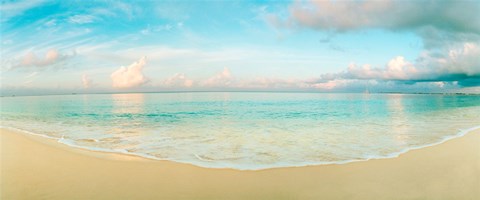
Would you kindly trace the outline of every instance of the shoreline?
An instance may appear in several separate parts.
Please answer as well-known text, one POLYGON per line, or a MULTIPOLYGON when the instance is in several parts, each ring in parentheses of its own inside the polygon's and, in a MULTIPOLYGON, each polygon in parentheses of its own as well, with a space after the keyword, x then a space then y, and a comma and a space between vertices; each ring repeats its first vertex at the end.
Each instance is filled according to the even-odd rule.
MULTIPOLYGON (((399 152, 394 153, 381 157, 370 157, 365 159, 351 160, 332 162, 311 163, 298 165, 282 166, 278 166, 266 168, 248 168, 240 169, 242 168, 222 167, 211 167, 203 166, 188 162, 184 162, 173 160, 165 159, 161 159, 156 157, 138 153, 133 153, 126 151, 114 150, 102 148, 95 148, 82 146, 60 141, 64 138, 57 138, 46 135, 40 134, 25 130, 12 127, 6 127, 0 125, 0 130, 4 130, 3 129, 22 134, 29 136, 38 137, 42 139, 51 140, 51 142, 54 142, 67 148, 74 148, 82 150, 89 152, 96 153, 117 154, 120 156, 131 156, 153 161, 161 161, 174 162, 174 163, 190 165, 202 168, 211 169, 229 169, 241 171, 257 171, 274 169, 285 168, 290 168, 318 166, 333 165, 340 165, 359 162, 364 162, 374 160, 392 159, 397 158, 402 155, 410 152, 414 150, 422 149, 439 145, 454 139, 460 138, 472 132, 479 131, 480 133, 480 125, 472 127, 465 129, 460 129, 456 134, 449 136, 443 137, 440 141, 429 144, 412 147, 403 150, 399 152)), ((198 157, 195 153, 194 155, 198 157)))
POLYGON ((410 151, 396 158, 380 159, 342 164, 279 168, 253 171, 243 171, 231 169, 219 169, 205 168, 168 161, 158 161, 133 156, 84 150, 71 147, 37 136, 17 133, 4 129, 0 129, 1 199, 480 199, 480 129, 474 130, 464 136, 449 140, 442 144, 410 151))

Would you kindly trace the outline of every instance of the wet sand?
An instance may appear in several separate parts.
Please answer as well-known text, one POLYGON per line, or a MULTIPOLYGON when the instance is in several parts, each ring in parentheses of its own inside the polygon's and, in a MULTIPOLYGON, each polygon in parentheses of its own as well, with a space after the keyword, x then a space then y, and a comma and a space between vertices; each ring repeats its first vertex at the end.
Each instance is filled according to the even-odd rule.
POLYGON ((156 161, 133 156, 89 151, 66 146, 50 139, 0 128, 0 200, 33 199, 390 199, 480 199, 480 130, 473 131, 466 135, 435 146, 410 151, 397 158, 374 160, 338 165, 330 165, 284 168, 253 171, 243 171, 228 169, 209 169, 167 161, 156 161))

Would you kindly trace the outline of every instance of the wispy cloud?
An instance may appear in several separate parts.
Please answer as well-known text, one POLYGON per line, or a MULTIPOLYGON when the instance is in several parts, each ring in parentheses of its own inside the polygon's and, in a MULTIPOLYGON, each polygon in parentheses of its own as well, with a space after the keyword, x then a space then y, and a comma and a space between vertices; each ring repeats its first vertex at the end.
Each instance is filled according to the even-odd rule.
POLYGON ((0 18, 1 23, 2 22, 10 20, 13 17, 21 15, 21 14, 30 9, 42 4, 46 2, 45 0, 21 0, 17 1, 2 1, 0 4, 0 11, 2 14, 0 18))
POLYGON ((31 73, 26 76, 25 75, 25 79, 31 79, 35 77, 40 73, 37 72, 33 72, 31 73))
POLYGON ((28 87, 32 86, 32 83, 36 80, 39 73, 40 72, 33 72, 25 76, 23 80, 24 80, 22 84, 23 87, 28 87))
POLYGON ((140 33, 144 35, 147 35, 159 32, 166 31, 171 31, 176 29, 180 29, 183 27, 183 23, 181 22, 176 23, 178 24, 171 24, 169 23, 161 25, 157 25, 153 26, 149 24, 147 27, 141 30, 140 33))
POLYGON ((57 49, 50 49, 44 54, 46 55, 42 57, 38 57, 33 51, 29 51, 25 54, 17 58, 10 59, 10 61, 6 63, 7 70, 13 70, 23 68, 31 68, 44 69, 56 66, 75 56, 76 55, 75 51, 70 54, 64 54, 60 53, 57 49))
POLYGON ((56 19, 52 19, 44 23, 45 26, 50 27, 57 25, 57 20, 56 19))
POLYGON ((79 24, 84 24, 93 23, 95 19, 95 17, 91 15, 76 15, 69 17, 68 20, 70 23, 79 24))

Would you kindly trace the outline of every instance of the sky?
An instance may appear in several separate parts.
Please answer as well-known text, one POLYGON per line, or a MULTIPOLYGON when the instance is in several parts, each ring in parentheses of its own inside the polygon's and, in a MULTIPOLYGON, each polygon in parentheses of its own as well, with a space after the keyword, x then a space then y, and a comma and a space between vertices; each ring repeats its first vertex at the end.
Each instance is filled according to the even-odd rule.
POLYGON ((0 89, 1 95, 27 95, 73 93, 188 91, 302 91, 325 92, 452 92, 480 93, 480 1, 421 0, 417 1, 373 1, 369 0, 333 1, 185 1, 89 1, 73 0, 67 1, 31 0, 23 1, 1 0, 0 15, 1 60, 0 89))

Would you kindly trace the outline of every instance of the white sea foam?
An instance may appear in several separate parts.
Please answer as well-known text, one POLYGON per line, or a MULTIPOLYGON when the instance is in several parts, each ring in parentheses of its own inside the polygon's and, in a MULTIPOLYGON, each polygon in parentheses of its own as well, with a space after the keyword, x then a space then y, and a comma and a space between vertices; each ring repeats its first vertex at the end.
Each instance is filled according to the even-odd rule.
MULTIPOLYGON (((31 131, 23 130, 18 128, 2 126, 0 124, 0 128, 4 129, 8 129, 16 132, 20 132, 32 135, 46 138, 55 140, 60 143, 64 144, 71 147, 88 150, 91 151, 122 154, 141 157, 154 160, 166 160, 181 163, 194 165, 207 168, 215 168, 219 169, 230 168, 240 170, 261 170, 274 168, 293 167, 300 167, 322 165, 341 164, 345 164, 355 162, 360 162, 372 160, 385 159, 395 158, 410 151, 429 147, 441 144, 453 139, 459 138, 464 136, 470 132, 480 129, 480 125, 472 127, 467 129, 461 130, 456 134, 449 136, 444 137, 442 140, 432 143, 420 146, 412 147, 404 149, 398 152, 393 153, 385 156, 368 156, 364 159, 350 160, 339 161, 333 162, 314 162, 292 163, 278 164, 270 166, 271 167, 261 168, 257 167, 255 164, 245 165, 234 165, 222 164, 223 168, 216 165, 210 166, 212 165, 205 164, 205 162, 196 162, 196 160, 192 160, 188 162, 184 161, 180 161, 173 159, 164 159, 153 156, 147 154, 130 152, 124 149, 115 149, 101 148, 77 145, 75 141, 62 138, 56 138, 46 135, 35 133, 31 131)), ((200 161, 212 162, 213 160, 204 158, 196 154, 193 155, 200 161)))

